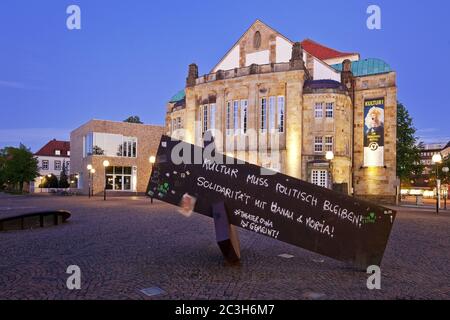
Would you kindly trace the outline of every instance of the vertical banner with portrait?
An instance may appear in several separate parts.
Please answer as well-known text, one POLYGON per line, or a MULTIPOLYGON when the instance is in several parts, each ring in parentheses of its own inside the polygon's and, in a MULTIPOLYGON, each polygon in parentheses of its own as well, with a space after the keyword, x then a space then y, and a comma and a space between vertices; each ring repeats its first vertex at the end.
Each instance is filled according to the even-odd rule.
POLYGON ((385 113, 384 98, 375 99, 365 100, 364 105, 364 167, 384 167, 384 117, 385 113))

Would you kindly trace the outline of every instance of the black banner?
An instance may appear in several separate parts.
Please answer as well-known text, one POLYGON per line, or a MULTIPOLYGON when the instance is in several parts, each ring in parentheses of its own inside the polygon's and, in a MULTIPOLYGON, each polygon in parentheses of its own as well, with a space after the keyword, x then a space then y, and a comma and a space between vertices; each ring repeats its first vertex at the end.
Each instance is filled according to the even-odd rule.
POLYGON ((160 200, 182 207, 180 213, 189 214, 193 211, 211 217, 213 204, 224 202, 231 224, 338 260, 352 263, 364 269, 371 265, 380 266, 384 252, 395 217, 395 211, 323 188, 283 174, 273 172, 267 176, 267 169, 231 158, 213 151, 210 147, 203 148, 163 136, 159 147, 156 161, 149 185, 149 195, 160 200))

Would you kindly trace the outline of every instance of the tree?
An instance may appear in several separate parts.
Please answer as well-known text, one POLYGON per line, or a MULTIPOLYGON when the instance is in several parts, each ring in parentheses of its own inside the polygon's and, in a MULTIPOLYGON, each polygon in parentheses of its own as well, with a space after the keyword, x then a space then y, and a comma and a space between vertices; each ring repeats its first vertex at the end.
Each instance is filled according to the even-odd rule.
POLYGON ((4 168, 5 170, 6 160, 6 149, 0 149, 0 189, 3 189, 7 181, 6 178, 4 168))
POLYGON ((1 177, 7 184, 12 184, 17 191, 21 192, 23 189, 24 183, 34 180, 39 175, 38 168, 38 160, 34 156, 32 152, 22 144, 20 144, 19 148, 11 147, 4 148, 1 152, 3 160, 1 177))
POLYGON ((408 111, 402 103, 398 103, 397 106, 397 176, 400 178, 401 182, 406 182, 411 180, 414 175, 421 175, 424 166, 420 163, 420 148, 421 144, 418 144, 415 127, 413 125, 413 120, 408 111))
POLYGON ((126 122, 131 123, 143 124, 143 122, 141 121, 139 116, 131 116, 129 117, 122 122, 126 122))
POLYGON ((64 162, 63 161, 62 170, 60 174, 59 184, 59 188, 69 188, 70 186, 69 182, 68 181, 67 171, 66 167, 66 163, 64 162))
POLYGON ((58 180, 56 176, 52 174, 49 176, 45 176, 40 185, 38 186, 41 188, 58 188, 59 186, 58 180))

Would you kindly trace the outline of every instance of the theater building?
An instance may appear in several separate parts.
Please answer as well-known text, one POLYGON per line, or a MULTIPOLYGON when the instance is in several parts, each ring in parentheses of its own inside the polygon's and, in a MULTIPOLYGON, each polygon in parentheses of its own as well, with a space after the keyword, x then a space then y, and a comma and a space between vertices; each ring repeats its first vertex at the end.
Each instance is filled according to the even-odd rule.
POLYGON ((160 139, 164 131, 164 127, 160 126, 101 120, 91 120, 70 133, 71 152, 70 156, 71 172, 79 177, 77 187, 82 194, 88 194, 89 190, 93 191, 92 194, 103 194, 105 186, 109 196, 141 195, 145 193, 149 180, 151 169, 150 157, 156 155, 160 139), (88 169, 88 164, 96 171, 91 174, 88 169), (105 159, 110 164, 106 168, 103 164, 105 159))
POLYGON ((310 39, 294 42, 257 19, 215 66, 206 75, 199 75, 197 64, 189 65, 185 88, 172 97, 167 105, 166 124, 166 133, 176 138, 202 146, 204 132, 213 131, 217 148, 228 155, 308 181, 321 186, 368 199, 394 202, 396 191, 396 105, 397 99, 396 74, 385 61, 377 58, 362 59, 357 52, 344 52, 329 48, 310 39))

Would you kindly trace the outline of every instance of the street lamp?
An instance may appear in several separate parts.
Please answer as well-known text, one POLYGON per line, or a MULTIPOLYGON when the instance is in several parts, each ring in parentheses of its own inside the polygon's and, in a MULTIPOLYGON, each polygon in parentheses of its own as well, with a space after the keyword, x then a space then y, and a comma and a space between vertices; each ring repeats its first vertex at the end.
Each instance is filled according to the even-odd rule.
POLYGON ((333 151, 327 151, 325 157, 329 162, 330 178, 330 184, 331 188, 329 189, 333 189, 333 173, 332 160, 334 159, 334 155, 333 151))
MULTIPOLYGON (((444 192, 444 209, 447 210, 447 205, 448 189, 448 179, 446 182, 446 188, 444 192)), ((447 177, 447 175, 450 169, 448 168, 450 167, 443 167, 442 170, 446 177, 447 177)))
POLYGON ((439 163, 443 162, 442 161, 442 156, 438 153, 433 155, 432 160, 433 163, 436 164, 436 191, 437 195, 436 202, 436 211, 437 215, 439 213, 440 201, 440 189, 439 170, 439 163))
POLYGON ((92 165, 90 164, 87 165, 88 175, 88 198, 92 197, 91 196, 91 175, 92 165))
MULTIPOLYGON (((149 161, 151 165, 151 173, 150 178, 153 173, 153 168, 154 164, 156 161, 156 157, 152 155, 152 156, 149 157, 149 161)), ((153 205, 153 193, 151 196, 151 202, 153 205)))
POLYGON ((108 160, 104 160, 103 163, 105 175, 105 179, 104 192, 104 200, 106 200, 106 195, 107 179, 106 173, 107 167, 109 167, 110 166, 110 162, 108 160))

